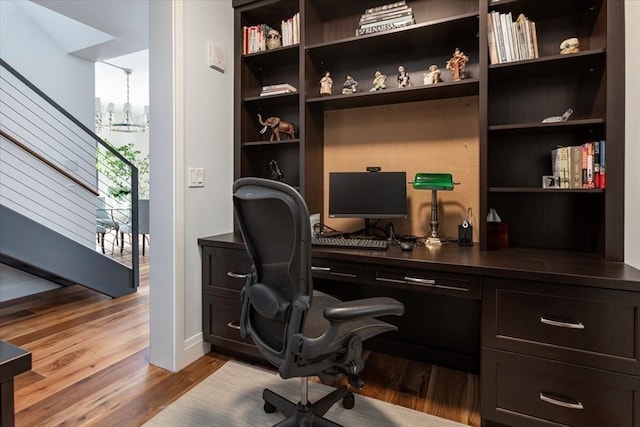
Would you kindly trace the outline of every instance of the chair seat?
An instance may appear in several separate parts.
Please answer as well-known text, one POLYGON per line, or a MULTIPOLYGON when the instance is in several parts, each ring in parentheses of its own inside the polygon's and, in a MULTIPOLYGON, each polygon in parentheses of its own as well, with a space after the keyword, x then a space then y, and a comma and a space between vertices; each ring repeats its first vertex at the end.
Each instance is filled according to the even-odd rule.
POLYGON ((132 225, 130 224, 123 224, 119 226, 119 231, 122 233, 128 234, 132 233, 132 225))

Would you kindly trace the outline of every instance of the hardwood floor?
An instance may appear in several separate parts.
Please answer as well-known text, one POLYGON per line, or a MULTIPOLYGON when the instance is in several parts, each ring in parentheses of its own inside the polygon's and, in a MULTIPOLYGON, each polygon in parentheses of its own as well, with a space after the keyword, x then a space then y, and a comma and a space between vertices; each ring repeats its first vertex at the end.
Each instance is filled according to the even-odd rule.
MULTIPOLYGON (((0 303, 0 338, 33 352, 33 369, 15 378, 16 426, 140 426, 231 358, 223 354, 209 353, 179 372, 172 373, 148 363, 149 336, 149 272, 148 257, 141 257, 140 289, 135 294, 113 299, 79 286, 72 286, 0 303)), ((366 384, 362 394, 474 426, 480 426, 478 376, 377 353, 368 353, 363 377, 366 384)))

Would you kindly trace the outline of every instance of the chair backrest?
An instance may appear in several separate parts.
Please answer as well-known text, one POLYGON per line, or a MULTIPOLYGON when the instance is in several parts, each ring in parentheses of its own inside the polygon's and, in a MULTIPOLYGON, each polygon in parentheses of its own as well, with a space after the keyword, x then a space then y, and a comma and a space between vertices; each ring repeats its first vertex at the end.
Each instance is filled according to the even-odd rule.
POLYGON ((139 223, 138 230, 139 234, 150 234, 149 225, 149 199, 139 199, 138 204, 138 225, 139 223))
POLYGON ((111 221, 112 219, 110 214, 107 210, 106 200, 105 200, 104 196, 99 196, 96 200, 96 218, 98 219, 107 220, 111 221))
POLYGON ((253 263, 253 270, 243 291, 243 305, 241 319, 241 331, 244 336, 251 336, 262 354, 273 364, 278 367, 291 362, 294 353, 290 349, 295 334, 302 332, 305 315, 310 307, 313 289, 311 279, 311 234, 308 210, 302 197, 295 189, 285 183, 259 178, 239 178, 233 184, 233 199, 237 220, 249 255, 253 263))

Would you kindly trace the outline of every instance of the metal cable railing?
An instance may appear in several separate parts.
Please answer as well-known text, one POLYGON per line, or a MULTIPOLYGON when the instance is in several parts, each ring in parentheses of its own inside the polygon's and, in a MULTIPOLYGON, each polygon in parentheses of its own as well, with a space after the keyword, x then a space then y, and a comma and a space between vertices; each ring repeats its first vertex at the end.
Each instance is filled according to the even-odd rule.
POLYGON ((132 162, 94 133, 4 61, 0 58, 0 142, 0 204, 5 206, 85 246, 102 251, 100 216, 105 213, 114 221, 110 226, 101 228, 112 240, 106 244, 115 247, 118 226, 124 223, 131 224, 131 260, 124 260, 125 264, 132 266, 137 286, 138 268, 138 169, 132 162))

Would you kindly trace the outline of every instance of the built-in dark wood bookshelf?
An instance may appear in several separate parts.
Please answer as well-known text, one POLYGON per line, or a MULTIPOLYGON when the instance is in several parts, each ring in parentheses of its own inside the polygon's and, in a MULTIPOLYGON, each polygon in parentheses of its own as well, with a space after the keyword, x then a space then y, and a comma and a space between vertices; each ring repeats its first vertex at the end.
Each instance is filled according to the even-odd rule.
MULTIPOLYGON (((488 65, 486 79, 481 82, 481 103, 487 110, 481 113, 481 122, 486 120, 486 126, 481 126, 482 152, 481 211, 494 207, 508 219, 510 246, 552 249, 596 253, 609 260, 623 261, 624 121, 623 48, 622 1, 560 1, 556 2, 512 1, 488 2, 488 11, 511 12, 514 18, 521 13, 536 22, 540 58, 516 62, 488 65), (583 190, 551 191, 541 190, 540 177, 549 173, 550 151, 558 146, 580 145, 593 140, 607 140, 607 185, 605 190, 583 190), (577 54, 559 55, 560 41, 572 37, 579 37, 581 49, 577 54), (569 107, 575 111, 568 122, 543 124, 541 119, 563 113, 569 107)), ((487 231, 484 223, 481 232, 481 244, 486 243, 487 231)), ((485 35, 486 22, 480 35, 485 35)))
POLYGON ((364 36, 354 34, 364 10, 391 2, 383 0, 343 1, 333 0, 266 0, 258 1, 234 1, 236 37, 235 60, 235 176, 270 176, 269 161, 276 160, 284 173, 286 182, 300 189, 311 211, 323 212, 323 154, 326 111, 462 97, 479 96, 479 115, 480 211, 477 215, 481 249, 489 250, 486 214, 493 207, 509 225, 509 247, 551 249, 598 254, 605 260, 623 261, 624 135, 624 40, 623 1, 563 0, 548 2, 529 0, 476 1, 406 0, 414 13, 415 25, 364 36), (551 150, 560 145, 579 145, 595 139, 607 141, 607 185, 605 190, 541 190, 541 178, 551 173, 551 150), (358 93, 342 96, 337 88, 345 75, 372 76, 380 66, 396 67, 400 62, 413 69, 427 63, 443 63, 451 54, 451 46, 459 46, 470 58, 466 79, 452 82, 449 73, 443 73, 444 83, 423 86, 421 81, 408 88, 390 88, 380 92, 368 92, 371 81, 360 81, 358 93), (508 63, 490 64, 487 45, 487 13, 512 13, 514 21, 521 12, 537 24, 539 58, 508 63), (300 44, 244 55, 242 26, 265 24, 279 29, 280 21, 300 12, 300 44), (297 125, 297 139, 267 144, 269 132, 261 135, 257 115, 280 117, 297 125), (295 93, 260 97, 262 86, 289 82, 299 90, 295 93), (559 55, 560 41, 578 36, 581 46, 579 54, 559 55), (333 96, 320 96, 318 81, 330 69, 334 82, 333 96), (568 122, 541 124, 543 118, 561 114, 569 107, 575 111, 568 122))
MULTIPOLYGON (((324 212, 324 161, 336 129, 330 119, 343 112, 372 110, 371 127, 388 120, 382 107, 424 105, 426 101, 471 97, 478 100, 479 174, 475 183, 479 191, 479 211, 475 214, 480 240, 470 253, 450 244, 414 263, 417 250, 410 255, 391 249, 384 255, 314 252, 313 261, 339 268, 361 262, 373 269, 384 258, 399 277, 466 271, 478 288, 472 311, 460 307, 458 297, 448 301, 481 322, 469 326, 482 334, 477 342, 481 363, 482 425, 602 425, 610 423, 640 427, 640 414, 637 410, 640 385, 640 335, 637 318, 640 302, 637 271, 624 264, 624 175, 625 153, 624 0, 405 0, 415 16, 415 25, 358 37, 354 34, 365 9, 383 5, 393 0, 235 0, 235 176, 270 177, 269 160, 276 160, 289 183, 301 192, 311 212, 324 212), (606 140, 606 189, 542 189, 542 176, 552 174, 551 151, 558 146, 574 146, 597 140, 606 140), (420 74, 412 88, 396 88, 391 73, 387 90, 370 92, 371 80, 360 81, 359 92, 343 96, 338 88, 345 75, 372 76, 377 69, 396 70, 399 63, 413 70, 424 70, 424 64, 445 64, 455 46, 470 57, 465 80, 453 81, 450 73, 442 73, 443 83, 423 86, 420 74), (536 24, 539 56, 534 59, 492 64, 489 56, 487 15, 493 12, 525 15, 536 24), (300 44, 243 56, 243 26, 265 23, 277 29, 280 21, 300 12, 300 44), (296 139, 268 143, 256 115, 281 117, 298 125, 296 139), (493 207, 509 226, 509 249, 492 252, 486 215, 493 207), (262 86, 288 82, 298 89, 295 93, 261 98, 262 86), (328 69, 334 80, 333 95, 320 96, 318 82, 328 69), (580 52, 561 56, 560 42, 574 36, 580 40, 580 52), (575 113, 564 123, 541 123, 547 117, 560 115, 570 107, 575 113), (454 259, 443 262, 442 253, 447 253, 454 259)), ((237 297, 224 294, 221 300, 205 287, 216 274, 224 289, 227 271, 245 271, 238 264, 245 254, 237 237, 220 236, 200 243, 217 253, 204 265, 205 329, 219 328, 227 334, 225 315, 238 317, 237 297)), ((365 292, 393 293, 386 283, 380 284, 374 271, 354 280, 313 274, 318 285, 326 281, 340 291, 351 290, 357 281, 365 292)), ((408 301, 424 290, 398 279, 408 301)), ((437 333, 447 328, 418 307, 415 316, 437 326, 437 333)), ((407 357, 432 358, 432 352, 407 351, 407 357)), ((206 338, 220 348, 230 347, 226 338, 206 338)))

